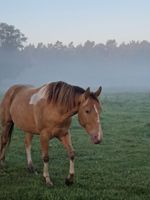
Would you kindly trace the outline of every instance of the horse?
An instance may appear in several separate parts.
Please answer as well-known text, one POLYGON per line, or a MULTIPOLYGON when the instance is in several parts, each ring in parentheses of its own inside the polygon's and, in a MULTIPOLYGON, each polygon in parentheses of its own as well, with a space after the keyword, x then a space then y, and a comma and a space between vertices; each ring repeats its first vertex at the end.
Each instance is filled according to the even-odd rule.
POLYGON ((64 146, 67 151, 70 163, 69 170, 69 174, 65 181, 67 185, 72 184, 74 179, 74 163, 75 153, 71 141, 71 135, 69 129, 71 125, 71 120, 73 115, 78 114, 78 119, 80 124, 86 131, 91 137, 92 142, 95 144, 99 144, 102 140, 103 134, 101 126, 100 118, 101 108, 101 103, 98 97, 101 93, 103 87, 99 87, 96 92, 91 92, 89 87, 85 91, 83 88, 76 86, 60 81, 56 82, 52 82, 44 85, 38 88, 28 85, 15 85, 9 88, 5 94, 1 102, 0 107, 0 118, 2 129, 2 133, 0 139, 0 160, 1 164, 4 163, 6 150, 11 140, 11 136, 13 129, 14 125, 22 130, 25 134, 25 146, 28 170, 32 172, 36 172, 36 169, 33 164, 31 154, 31 144, 34 134, 39 135, 40 141, 41 150, 43 162, 43 175, 45 182, 48 186, 53 186, 53 183, 50 178, 48 168, 49 155, 48 154, 49 141, 54 138, 57 138, 64 146))

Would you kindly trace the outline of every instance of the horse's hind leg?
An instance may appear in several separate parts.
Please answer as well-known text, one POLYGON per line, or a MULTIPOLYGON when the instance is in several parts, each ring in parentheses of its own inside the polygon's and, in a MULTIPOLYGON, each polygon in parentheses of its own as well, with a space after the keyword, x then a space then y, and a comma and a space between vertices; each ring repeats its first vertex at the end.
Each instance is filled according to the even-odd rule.
POLYGON ((27 163, 29 172, 34 173, 38 172, 36 170, 36 169, 33 164, 31 154, 31 144, 33 136, 34 135, 30 133, 26 133, 25 138, 25 147, 26 151, 27 163))
POLYGON ((5 153, 8 145, 9 145, 11 138, 11 134, 13 130, 14 123, 11 121, 10 121, 6 122, 6 123, 2 125, 2 134, 0 140, 0 161, 1 163, 4 162, 5 158, 5 153))

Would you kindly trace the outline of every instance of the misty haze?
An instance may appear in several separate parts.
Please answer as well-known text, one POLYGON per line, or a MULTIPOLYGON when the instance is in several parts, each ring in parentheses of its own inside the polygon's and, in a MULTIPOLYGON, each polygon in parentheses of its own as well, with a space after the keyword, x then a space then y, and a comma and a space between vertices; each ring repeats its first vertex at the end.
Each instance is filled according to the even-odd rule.
POLYGON ((118 45, 115 40, 108 40, 105 44, 101 43, 96 44, 94 41, 88 41, 79 45, 74 45, 73 41, 66 45, 59 41, 47 44, 40 43, 36 46, 30 44, 26 45, 27 38, 17 29, 13 26, 2 23, 0 25, 0 80, 1 90, 4 90, 10 86, 17 83, 30 84, 37 86, 49 82, 61 80, 73 84, 85 87, 90 86, 94 88, 101 85, 106 89, 123 89, 130 90, 134 89, 139 90, 148 89, 150 86, 150 81, 149 77, 150 71, 150 43, 147 41, 132 41, 126 44, 122 43, 118 45), (10 37, 14 34, 17 37, 10 37), (10 33, 8 38, 7 32, 10 33))
POLYGON ((0 200, 80 200, 150 200, 150 0, 128 0, 124 1, 104 0, 80 0, 72 1, 68 0, 58 1, 47 0, 41 1, 30 0, 25 1, 15 0, 11 1, 3 0, 0 4, 0 200))

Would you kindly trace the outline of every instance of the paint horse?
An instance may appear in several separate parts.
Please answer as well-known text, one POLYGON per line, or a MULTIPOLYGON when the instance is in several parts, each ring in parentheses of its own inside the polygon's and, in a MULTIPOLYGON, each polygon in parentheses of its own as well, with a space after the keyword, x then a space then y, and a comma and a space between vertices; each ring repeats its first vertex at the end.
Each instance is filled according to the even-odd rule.
POLYGON ((27 85, 15 85, 10 88, 5 94, 0 106, 0 115, 2 130, 1 138, 0 143, 0 163, 4 162, 5 158, 5 154, 7 147, 10 142, 14 124, 19 128, 26 133, 25 136, 25 144, 28 168, 32 172, 36 172, 32 161, 31 154, 31 144, 34 133, 35 134, 39 135, 43 162, 44 164, 43 175, 48 186, 52 186, 53 184, 50 178, 48 168, 48 164, 49 158, 48 153, 49 141, 53 138, 58 138, 65 148, 67 150, 70 162, 69 174, 66 180, 66 184, 70 184, 73 183, 74 173, 74 152, 71 141, 71 136, 69 130, 71 123, 71 119, 73 115, 78 114, 78 119, 81 126, 84 127, 87 132, 91 137, 94 144, 99 144, 102 140, 102 130, 99 116, 101 111, 101 105, 98 99, 102 89, 101 87, 95 92, 90 92, 89 88, 85 90, 77 86, 73 86, 68 84, 64 82, 58 81, 60 82, 53 82, 45 85, 39 88, 35 88, 31 86, 27 85))

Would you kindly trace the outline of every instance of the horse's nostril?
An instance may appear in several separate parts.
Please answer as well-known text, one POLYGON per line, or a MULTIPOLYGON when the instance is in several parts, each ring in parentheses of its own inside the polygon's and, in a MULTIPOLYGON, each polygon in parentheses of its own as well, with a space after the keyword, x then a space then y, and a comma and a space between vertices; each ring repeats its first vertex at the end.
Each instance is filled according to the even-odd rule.
POLYGON ((91 138, 93 143, 95 144, 99 144, 101 141, 101 139, 99 139, 98 135, 93 135, 91 138))

